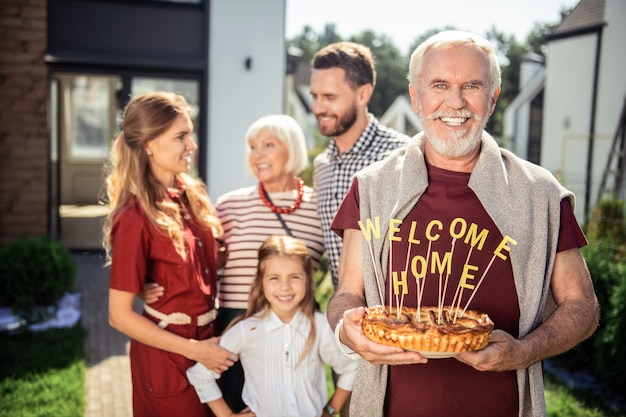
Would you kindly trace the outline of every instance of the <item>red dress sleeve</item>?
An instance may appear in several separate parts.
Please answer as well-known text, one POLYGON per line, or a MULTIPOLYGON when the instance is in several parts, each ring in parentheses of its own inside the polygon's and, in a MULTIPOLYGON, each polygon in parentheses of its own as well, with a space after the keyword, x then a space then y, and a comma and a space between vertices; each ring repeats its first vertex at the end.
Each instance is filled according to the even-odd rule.
POLYGON ((116 219, 112 228, 112 252, 109 288, 136 293, 142 292, 146 280, 151 238, 146 223, 146 217, 135 207, 127 207, 116 219))

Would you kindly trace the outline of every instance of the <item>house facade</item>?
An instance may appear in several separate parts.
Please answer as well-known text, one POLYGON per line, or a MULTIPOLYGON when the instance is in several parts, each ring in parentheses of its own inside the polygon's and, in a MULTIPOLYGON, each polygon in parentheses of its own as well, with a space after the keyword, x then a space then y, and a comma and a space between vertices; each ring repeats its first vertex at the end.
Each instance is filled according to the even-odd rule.
POLYGON ((0 5, 2 41, 0 45, 0 108, 0 189, 4 198, 0 204, 0 246, 19 237, 49 235, 73 249, 100 249, 100 225, 107 211, 99 203, 103 186, 103 167, 112 141, 118 133, 121 111, 132 95, 153 90, 170 90, 184 95, 195 109, 194 122, 199 146, 193 171, 205 180, 213 199, 227 191, 252 182, 245 164, 244 132, 256 118, 269 113, 282 113, 284 109, 284 78, 286 67, 284 34, 285 0, 268 0, 261 3, 250 0, 21 0, 5 0, 0 5))
POLYGON ((545 65, 530 66, 528 77, 521 77, 520 93, 505 113, 505 129, 508 146, 520 156, 536 162, 553 172, 565 186, 576 194, 576 216, 585 224, 598 199, 610 193, 624 199, 626 191, 616 183, 620 163, 619 156, 611 151, 615 142, 623 142, 623 117, 626 101, 626 56, 623 52, 626 39, 626 2, 619 0, 581 0, 553 31, 548 41, 545 65), (607 179, 602 189, 603 179, 607 179))

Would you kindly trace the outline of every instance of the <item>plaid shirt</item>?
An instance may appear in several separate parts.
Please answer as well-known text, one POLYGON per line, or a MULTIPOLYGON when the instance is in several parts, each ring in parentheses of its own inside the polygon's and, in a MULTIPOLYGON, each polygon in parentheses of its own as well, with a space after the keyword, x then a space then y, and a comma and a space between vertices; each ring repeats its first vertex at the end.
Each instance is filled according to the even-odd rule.
POLYGON ((333 219, 345 195, 351 186, 353 175, 363 168, 386 157, 394 150, 407 144, 409 137, 380 124, 376 118, 370 114, 370 120, 366 128, 352 148, 346 152, 340 155, 335 141, 331 140, 329 146, 314 159, 314 166, 313 183, 318 195, 317 210, 320 220, 334 288, 337 289, 338 281, 338 263, 343 239, 331 231, 330 227, 333 219))

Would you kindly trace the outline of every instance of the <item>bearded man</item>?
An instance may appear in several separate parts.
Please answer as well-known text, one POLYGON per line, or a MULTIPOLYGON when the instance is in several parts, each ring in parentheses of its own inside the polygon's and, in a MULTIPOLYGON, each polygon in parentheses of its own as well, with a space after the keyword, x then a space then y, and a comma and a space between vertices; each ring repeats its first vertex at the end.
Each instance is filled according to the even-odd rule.
POLYGON ((484 129, 500 94, 501 74, 495 49, 486 39, 468 32, 446 31, 430 37, 412 53, 409 70, 409 88, 413 109, 420 117, 424 131, 383 160, 359 171, 330 228, 344 238, 339 265, 339 287, 328 308, 328 319, 345 354, 361 359, 350 406, 354 416, 536 417, 546 415, 543 387, 542 360, 566 351, 593 334, 598 325, 599 310, 590 275, 579 249, 588 243, 573 213, 574 195, 560 184, 551 173, 502 149, 484 129), (426 354, 375 343, 365 336, 360 325, 367 306, 397 304, 397 287, 388 281, 406 273, 404 303, 406 307, 449 305, 454 298, 460 306, 487 313, 496 325, 488 345, 479 351, 461 353, 449 358, 428 358, 426 354), (358 224, 380 225, 376 234, 365 234, 358 224), (460 288, 467 289, 457 298, 456 291, 460 288))
POLYGON ((334 288, 337 289, 338 277, 337 270, 342 241, 340 237, 329 229, 336 212, 351 184, 353 175, 358 171, 376 161, 382 160, 397 148, 405 146, 409 140, 407 136, 380 124, 376 118, 368 111, 368 104, 375 88, 376 80, 375 61, 370 49, 363 45, 351 42, 339 42, 328 45, 317 52, 311 62, 310 92, 312 97, 312 110, 317 120, 321 134, 331 138, 328 147, 314 159, 313 186, 318 194, 317 212, 321 222, 324 241, 334 288))

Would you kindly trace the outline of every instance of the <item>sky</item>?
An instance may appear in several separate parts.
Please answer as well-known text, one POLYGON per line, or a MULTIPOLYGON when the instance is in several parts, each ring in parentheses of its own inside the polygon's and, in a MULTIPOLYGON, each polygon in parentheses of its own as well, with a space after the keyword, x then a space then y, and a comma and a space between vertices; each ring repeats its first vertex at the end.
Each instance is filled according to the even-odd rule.
POLYGON ((321 33, 326 23, 334 23, 339 34, 344 38, 357 34, 366 29, 371 29, 378 35, 387 34, 402 53, 407 52, 415 39, 431 29, 442 29, 447 26, 453 26, 458 29, 471 31, 483 35, 493 26, 499 31, 516 37, 519 42, 523 42, 532 29, 535 23, 560 23, 560 9, 565 8, 573 8, 580 0, 428 0, 286 0, 286 38, 290 39, 301 33, 305 25, 309 25, 315 32, 321 33))

